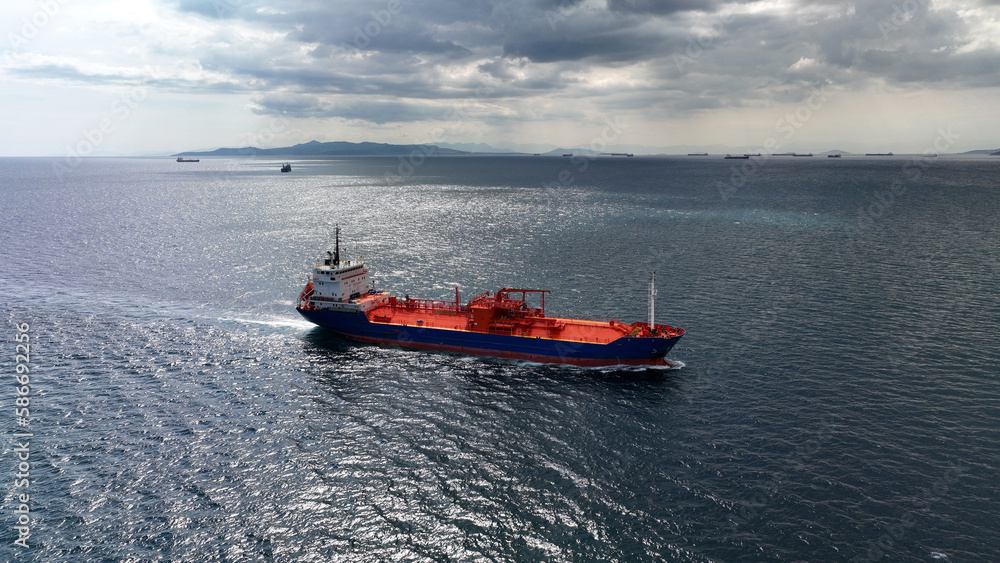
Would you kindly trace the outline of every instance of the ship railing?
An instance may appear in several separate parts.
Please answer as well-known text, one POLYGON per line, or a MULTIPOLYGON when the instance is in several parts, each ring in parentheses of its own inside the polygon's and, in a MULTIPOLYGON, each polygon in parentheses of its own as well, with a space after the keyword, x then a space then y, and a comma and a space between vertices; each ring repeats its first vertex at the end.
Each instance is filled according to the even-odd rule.
POLYGON ((662 324, 656 324, 651 328, 649 324, 645 322, 636 322, 629 325, 612 320, 611 325, 618 330, 622 332, 627 336, 632 337, 670 337, 679 336, 684 334, 684 329, 662 324))
POLYGON ((410 309, 422 309, 444 311, 466 312, 468 308, 453 301, 448 301, 428 299, 416 299, 412 298, 408 299, 403 298, 397 301, 395 306, 410 309))
POLYGON ((340 260, 338 266, 335 266, 331 263, 326 262, 331 258, 325 256, 321 256, 314 261, 314 268, 317 269, 326 266, 332 269, 351 267, 363 264, 365 260, 359 259, 348 259, 340 260))
POLYGON ((670 325, 659 324, 655 325, 654 333, 665 336, 670 337, 683 335, 685 331, 684 328, 674 327, 670 325))

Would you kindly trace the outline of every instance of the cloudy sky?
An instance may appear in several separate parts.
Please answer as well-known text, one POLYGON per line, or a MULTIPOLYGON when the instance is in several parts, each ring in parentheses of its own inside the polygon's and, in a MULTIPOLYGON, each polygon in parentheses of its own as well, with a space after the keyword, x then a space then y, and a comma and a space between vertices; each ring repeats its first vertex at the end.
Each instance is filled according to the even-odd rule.
POLYGON ((1000 147, 1000 0, 761 1, 745 0, 177 0, 8 0, 0 17, 0 125, 0 155, 62 155, 74 150, 94 153, 166 153, 224 146, 283 146, 314 139, 400 143, 486 143, 500 148, 532 144, 602 148, 763 147, 770 141, 777 151, 826 150, 920 152, 937 144, 948 152, 1000 147))

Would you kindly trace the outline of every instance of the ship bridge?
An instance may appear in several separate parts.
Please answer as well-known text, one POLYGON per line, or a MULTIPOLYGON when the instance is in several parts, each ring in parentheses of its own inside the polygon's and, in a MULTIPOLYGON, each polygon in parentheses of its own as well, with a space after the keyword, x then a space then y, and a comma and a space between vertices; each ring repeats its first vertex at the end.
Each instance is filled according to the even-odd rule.
POLYGON ((315 264, 310 281, 313 291, 311 301, 342 302, 356 298, 369 291, 369 272, 363 260, 340 260, 339 237, 340 231, 338 226, 336 233, 335 251, 328 251, 325 257, 320 258, 315 264))

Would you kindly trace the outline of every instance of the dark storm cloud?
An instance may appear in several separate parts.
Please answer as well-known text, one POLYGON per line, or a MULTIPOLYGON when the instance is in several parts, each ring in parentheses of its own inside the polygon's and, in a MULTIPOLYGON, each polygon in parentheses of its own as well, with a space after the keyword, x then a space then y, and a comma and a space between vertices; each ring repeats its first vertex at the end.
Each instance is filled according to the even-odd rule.
MULTIPOLYGON (((248 21, 285 34, 285 48, 310 43, 312 60, 291 61, 281 72, 248 62, 227 65, 218 57, 213 68, 243 73, 277 87, 301 85, 303 89, 362 91, 366 88, 348 84, 353 79, 386 94, 395 86, 404 88, 399 95, 442 95, 441 76, 430 72, 437 66, 490 58, 494 63, 480 63, 479 68, 497 80, 512 79, 498 61, 516 59, 573 70, 577 62, 595 67, 650 63, 667 71, 657 79, 669 80, 687 72, 669 72, 678 57, 688 56, 694 43, 697 56, 687 70, 696 67, 699 74, 722 74, 740 82, 740 77, 767 75, 782 80, 782 71, 806 56, 834 69, 831 76, 848 69, 860 77, 877 76, 909 83, 918 79, 914 67, 932 82, 947 79, 983 83, 982 72, 992 69, 988 59, 954 54, 967 27, 955 13, 931 9, 926 0, 897 2, 809 3, 787 13, 759 10, 755 13, 739 13, 753 2, 727 3, 715 0, 607 0, 605 10, 566 0, 518 0, 503 2, 440 0, 394 0, 331 4, 315 1, 270 2, 264 12, 261 5, 237 0, 178 0, 177 8, 212 18, 224 16, 248 21), (363 68, 342 59, 351 51, 367 55, 363 68), (707 38, 690 27, 695 22, 716 35, 707 38), (414 80, 389 79, 387 75, 409 74, 414 80), (337 70, 320 68, 327 62, 337 70), (949 69, 947 61, 959 63, 949 69)), ((571 82, 533 78, 522 83, 526 93, 546 84, 556 88, 571 82)))
POLYGON ((334 103, 325 102, 316 96, 290 94, 271 94, 254 98, 253 113, 268 115, 282 115, 288 117, 303 117, 357 119, 378 124, 397 122, 421 121, 440 118, 444 113, 443 109, 427 104, 398 102, 394 100, 380 101, 376 100, 343 98, 334 103))
POLYGON ((538 63, 589 60, 608 62, 629 62, 640 60, 652 41, 659 42, 657 37, 645 42, 629 32, 609 32, 587 37, 552 37, 520 36, 503 43, 503 56, 510 58, 523 57, 538 63))
POLYGON ((716 10, 720 3, 711 0, 607 0, 608 10, 614 12, 644 14, 669 14, 681 11, 703 11, 708 12, 716 10))
POLYGON ((337 14, 335 18, 326 10, 303 15, 297 22, 289 22, 288 37, 290 41, 304 43, 316 43, 329 47, 402 54, 411 53, 458 58, 470 55, 471 51, 448 38, 437 37, 433 28, 440 23, 405 12, 400 8, 393 13, 385 5, 375 9, 361 10, 354 8, 337 14))
POLYGON ((817 55, 828 64, 867 77, 879 77, 895 83, 938 85, 946 82, 955 87, 1000 85, 1000 57, 995 49, 963 50, 970 40, 970 26, 955 13, 943 10, 931 10, 927 1, 910 0, 896 5, 873 2, 855 4, 855 14, 816 26, 816 45, 819 49, 817 55))

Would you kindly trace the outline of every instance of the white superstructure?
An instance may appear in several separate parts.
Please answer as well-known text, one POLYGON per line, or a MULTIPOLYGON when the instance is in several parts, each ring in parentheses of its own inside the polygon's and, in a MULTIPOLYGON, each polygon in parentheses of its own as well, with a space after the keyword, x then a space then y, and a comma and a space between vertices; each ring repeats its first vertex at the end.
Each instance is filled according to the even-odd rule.
POLYGON ((309 280, 309 291, 302 294, 309 308, 348 311, 367 311, 387 300, 388 296, 374 290, 371 286, 368 270, 363 260, 340 260, 339 239, 339 226, 336 230, 336 243, 334 252, 327 252, 325 257, 317 260, 309 280))
POLYGON ((326 258, 319 260, 314 268, 311 279, 314 291, 313 301, 326 301, 341 302, 356 298, 369 291, 370 285, 368 271, 363 261, 338 261, 334 254, 328 252, 326 258))

